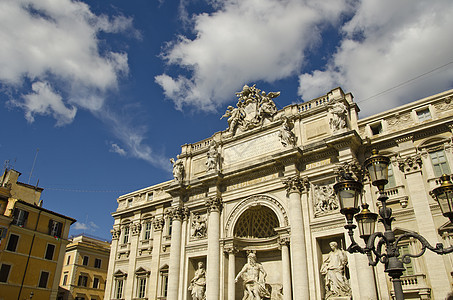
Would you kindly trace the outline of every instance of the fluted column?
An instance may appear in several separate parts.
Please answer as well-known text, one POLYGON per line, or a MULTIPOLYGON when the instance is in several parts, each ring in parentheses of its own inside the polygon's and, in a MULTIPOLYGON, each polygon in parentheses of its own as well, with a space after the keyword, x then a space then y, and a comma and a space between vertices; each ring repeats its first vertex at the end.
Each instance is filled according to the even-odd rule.
POLYGON ((304 189, 307 182, 299 176, 298 175, 286 178, 283 182, 287 191, 289 211, 289 215, 291 230, 290 238, 291 242, 291 253, 290 251, 292 265, 293 277, 292 284, 294 299, 306 300, 310 298, 307 263, 306 244, 304 230, 304 225, 301 201, 301 194, 304 189))
POLYGON ((150 281, 148 285, 148 299, 157 299, 157 294, 158 290, 157 289, 159 277, 159 271, 160 255, 161 247, 162 233, 164 222, 164 217, 156 217, 153 221, 153 230, 154 228, 153 237, 153 241, 152 256, 150 270, 152 270, 150 276, 150 281))
POLYGON ((178 300, 178 295, 179 279, 181 260, 180 262, 181 244, 181 234, 182 220, 186 217, 187 213, 187 209, 181 206, 173 207, 168 209, 167 213, 172 222, 171 245, 170 250, 168 283, 167 300, 178 300))
POLYGON ((208 210, 208 237, 207 270, 206 276, 207 280, 206 285, 206 300, 219 300, 220 284, 220 241, 220 212, 222 205, 221 197, 211 197, 205 203, 208 210))
POLYGON ((227 300, 235 300, 235 277, 236 273, 235 266, 235 256, 238 251, 237 250, 234 246, 232 246, 227 248, 226 247, 225 251, 228 255, 228 286, 227 291, 228 289, 228 295, 227 300))
MULTIPOLYGON (((108 270, 107 277, 107 281, 105 291, 105 296, 107 299, 111 296, 111 292, 113 288, 113 282, 114 284, 113 276, 115 264, 115 260, 117 256, 117 252, 118 242, 121 232, 119 228, 115 228, 116 226, 111 230, 112 237, 111 248, 110 252, 111 251, 109 258, 108 270)), ((74 281, 73 276, 75 276, 75 272, 70 272, 72 273, 69 282, 71 285, 74 281)), ((75 265, 75 260, 74 263, 75 265)))
POLYGON ((282 259, 282 270, 283 292, 283 300, 290 300, 292 299, 291 294, 291 275, 290 262, 288 245, 289 243, 289 238, 284 237, 286 238, 280 238, 279 242, 280 244, 281 253, 282 259))

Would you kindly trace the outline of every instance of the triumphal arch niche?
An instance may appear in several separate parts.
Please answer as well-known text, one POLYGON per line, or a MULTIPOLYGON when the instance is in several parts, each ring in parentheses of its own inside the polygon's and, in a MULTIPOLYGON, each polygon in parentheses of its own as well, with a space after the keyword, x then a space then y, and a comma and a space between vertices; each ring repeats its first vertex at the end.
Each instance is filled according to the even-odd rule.
MULTIPOLYGON (((287 259, 282 257, 282 245, 287 256, 287 245, 289 238, 288 232, 284 230, 288 225, 287 213, 278 200, 266 195, 254 195, 239 202, 231 212, 225 227, 225 247, 229 255, 230 264, 234 264, 234 270, 238 271, 235 277, 235 295, 241 295, 247 299, 283 299, 283 272, 289 269, 289 265, 283 266, 290 263, 287 259)), ((232 269, 227 272, 235 273, 232 269)))

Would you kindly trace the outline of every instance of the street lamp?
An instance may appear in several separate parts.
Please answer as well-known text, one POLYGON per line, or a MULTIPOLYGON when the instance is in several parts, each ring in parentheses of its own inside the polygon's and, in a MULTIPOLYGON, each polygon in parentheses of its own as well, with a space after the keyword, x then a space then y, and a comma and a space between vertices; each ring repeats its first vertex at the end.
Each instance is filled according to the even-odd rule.
MULTIPOLYGON (((406 233, 396 238, 391 225, 394 219, 391 208, 386 206, 387 197, 384 193, 384 188, 388 181, 388 166, 390 162, 389 158, 381 155, 374 149, 371 156, 364 163, 364 168, 368 171, 372 184, 378 188, 379 192, 378 200, 382 203, 379 213, 380 221, 384 226, 385 232, 374 232, 376 222, 378 215, 369 211, 368 204, 364 203, 360 212, 359 203, 363 190, 363 184, 353 179, 351 174, 343 174, 343 179, 334 185, 334 189, 340 204, 340 211, 346 218, 347 224, 344 226, 350 236, 351 244, 347 250, 351 253, 357 253, 367 254, 370 266, 376 266, 380 260, 385 266, 385 271, 392 279, 396 300, 404 299, 401 280, 404 269, 403 263, 408 263, 414 258, 422 256, 427 249, 441 255, 453 252, 453 246, 444 249, 442 243, 437 243, 434 248, 424 237, 414 232, 406 233), (399 259, 398 243, 403 239, 411 237, 420 241, 422 248, 418 254, 405 254, 399 259), (353 222, 354 215, 359 228, 359 234, 366 244, 365 249, 355 242, 352 231, 357 227, 353 222)), ((440 206, 443 214, 453 223, 453 186, 448 175, 441 175, 442 185, 434 189, 431 193, 440 206)))

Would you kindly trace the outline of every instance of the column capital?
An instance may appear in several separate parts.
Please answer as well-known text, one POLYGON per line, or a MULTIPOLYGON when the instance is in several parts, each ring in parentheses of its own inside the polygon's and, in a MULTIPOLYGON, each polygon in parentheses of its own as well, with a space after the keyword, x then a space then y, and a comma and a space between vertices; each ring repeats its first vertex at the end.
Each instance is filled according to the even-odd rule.
POLYGON ((353 179, 358 181, 362 181, 365 173, 363 168, 356 158, 353 158, 352 160, 341 163, 336 165, 334 169, 334 173, 337 177, 338 180, 344 179, 352 177, 353 179))
POLYGON ((284 246, 289 246, 290 242, 290 237, 286 236, 284 237, 279 237, 278 241, 279 245, 279 249, 280 249, 284 246))
POLYGON ((164 222, 165 222, 163 217, 158 217, 154 218, 152 222, 154 229, 154 231, 161 231, 163 230, 164 222))
POLYGON ((171 207, 167 209, 165 213, 170 219, 175 220, 183 221, 184 220, 188 217, 189 213, 189 211, 187 207, 183 206, 174 206, 176 207, 171 207))
POLYGON ((223 204, 222 199, 221 197, 213 196, 215 197, 211 197, 205 200, 205 205, 207 208, 209 214, 211 211, 215 211, 220 212, 222 208, 223 204))
POLYGON ((296 175, 294 176, 288 177, 282 180, 282 182, 287 190, 287 194, 295 193, 299 193, 300 194, 305 191, 308 191, 309 183, 308 178, 306 177, 301 177, 300 175, 296 175))
POLYGON ((110 231, 110 232, 112 235, 112 240, 118 240, 120 236, 121 232, 121 230, 119 229, 115 229, 115 228, 110 231))
POLYGON ((417 171, 421 171, 422 166, 422 162, 421 155, 419 154, 414 154, 416 155, 409 156, 402 158, 398 158, 398 166, 401 171, 406 174, 411 173, 417 171))
POLYGON ((138 235, 140 233, 141 229, 142 226, 141 226, 140 222, 135 222, 130 225, 132 235, 138 235))
POLYGON ((239 252, 238 248, 232 245, 230 246, 228 246, 224 247, 224 252, 228 254, 232 254, 235 255, 239 252))

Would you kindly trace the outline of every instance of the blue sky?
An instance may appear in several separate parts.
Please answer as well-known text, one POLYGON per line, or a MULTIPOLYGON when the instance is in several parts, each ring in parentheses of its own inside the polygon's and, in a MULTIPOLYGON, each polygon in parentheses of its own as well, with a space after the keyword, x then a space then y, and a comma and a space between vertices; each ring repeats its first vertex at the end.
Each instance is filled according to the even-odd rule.
POLYGON ((363 117, 449 89, 453 88, 453 1, 347 1, 243 0, 232 1, 98 0, 73 1, 69 0, 0 0, 0 115, 2 134, 0 141, 0 159, 22 173, 21 181, 43 187, 44 207, 79 220, 71 229, 71 234, 87 233, 109 239, 113 220, 110 213, 116 210, 116 199, 119 195, 171 179, 169 158, 178 155, 181 145, 201 140, 227 127, 226 120, 218 120, 228 105, 235 104, 235 94, 245 84, 253 84, 267 92, 282 91, 276 102, 278 108, 320 96, 338 86, 353 94, 363 117))

